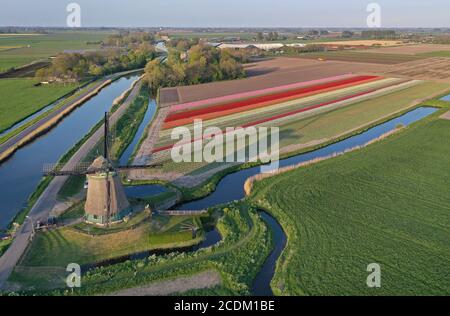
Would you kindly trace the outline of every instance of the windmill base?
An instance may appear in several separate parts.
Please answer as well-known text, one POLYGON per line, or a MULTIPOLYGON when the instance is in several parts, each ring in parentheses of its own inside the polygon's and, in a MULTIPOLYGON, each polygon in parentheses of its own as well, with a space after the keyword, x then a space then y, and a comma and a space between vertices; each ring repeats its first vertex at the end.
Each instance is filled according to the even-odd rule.
MULTIPOLYGON (((94 224, 100 226, 106 226, 107 222, 107 217, 105 216, 99 216, 86 213, 85 216, 85 221, 88 223, 94 224)), ((119 213, 113 215, 109 220, 109 224, 113 224, 122 222, 127 216, 129 216, 133 209, 129 208, 124 210, 119 213)))

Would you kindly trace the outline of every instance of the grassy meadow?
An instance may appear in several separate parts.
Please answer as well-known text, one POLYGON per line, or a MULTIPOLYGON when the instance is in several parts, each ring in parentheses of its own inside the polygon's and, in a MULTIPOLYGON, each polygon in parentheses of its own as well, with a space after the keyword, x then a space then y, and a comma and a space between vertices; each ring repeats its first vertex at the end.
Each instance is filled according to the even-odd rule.
POLYGON ((302 58, 317 59, 321 58, 325 60, 334 60, 352 62, 372 63, 381 64, 395 64, 417 60, 422 59, 427 57, 425 56, 418 56, 410 55, 394 54, 382 53, 384 54, 368 52, 342 51, 328 51, 330 52, 316 53, 307 53, 299 55, 295 55, 302 58))
MULTIPOLYGON (((217 221, 217 228, 223 238, 221 242, 211 247, 188 253, 175 253, 159 256, 152 256, 138 260, 134 260, 95 269, 83 274, 83 286, 71 293, 67 293, 65 282, 66 273, 65 266, 27 266, 28 259, 16 268, 9 280, 15 286, 19 286, 30 294, 36 293, 52 295, 59 295, 63 293, 73 295, 90 295, 102 293, 108 293, 122 289, 145 285, 162 280, 191 275, 203 271, 212 269, 220 272, 222 283, 218 288, 204 290, 204 294, 249 295, 253 280, 270 251, 272 245, 270 231, 255 211, 240 203, 233 203, 224 208, 216 211, 214 216, 220 217, 217 221)), ((48 258, 47 253, 37 251, 47 251, 62 258, 62 253, 55 252, 63 247, 76 247, 71 243, 65 245, 66 240, 57 239, 54 245, 58 248, 54 250, 51 245, 46 248, 35 248, 36 238, 28 256, 33 252, 37 261, 42 253, 48 258)), ((85 245, 81 243, 77 251, 84 251, 85 245)), ((179 217, 174 217, 170 221, 180 221, 179 217)))
POLYGON ((417 54, 418 56, 429 57, 443 57, 450 58, 450 51, 437 51, 433 52, 417 54))
POLYGON ((98 42, 102 41, 110 33, 97 31, 99 32, 59 32, 48 34, 8 34, 8 36, 0 35, 0 73, 12 68, 16 68, 38 60, 47 59, 52 56, 65 50, 90 49, 94 49, 99 47, 98 42), (1 49, 1 47, 6 47, 14 49, 1 49))
POLYGON ((151 220, 143 212, 130 219, 130 222, 111 226, 110 231, 91 225, 83 223, 50 231, 37 234, 32 246, 21 264, 25 266, 65 266, 72 261, 81 264, 92 263, 158 248, 166 248, 187 246, 200 242, 202 235, 193 240, 191 232, 183 230, 184 225, 199 225, 199 219, 194 217, 168 217, 156 216, 151 220), (130 229, 132 225, 138 225, 135 229, 130 229))
POLYGON ((75 84, 61 84, 34 86, 37 81, 30 79, 19 79, 0 79, 0 90, 2 94, 2 98, 0 100, 0 131, 4 130, 15 124, 15 123, 36 112, 68 93, 78 86, 75 84))
POLYGON ((277 294, 290 295, 450 295, 448 276, 450 271, 450 178, 448 171, 448 158, 450 154, 450 140, 442 135, 450 134, 450 121, 439 119, 441 111, 386 139, 360 150, 273 177, 256 183, 250 199, 276 216, 286 231, 289 241, 280 259, 272 286, 277 294), (366 281, 369 274, 366 270, 369 263, 378 263, 381 267, 381 288, 367 288, 366 281))

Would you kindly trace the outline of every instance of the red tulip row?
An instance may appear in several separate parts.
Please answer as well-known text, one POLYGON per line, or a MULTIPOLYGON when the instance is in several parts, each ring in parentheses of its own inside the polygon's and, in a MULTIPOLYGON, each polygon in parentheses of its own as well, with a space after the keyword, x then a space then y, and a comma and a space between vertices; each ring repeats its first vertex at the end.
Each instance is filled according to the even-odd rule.
MULTIPOLYGON (((267 122, 290 116, 300 113, 323 107, 332 104, 340 102, 354 98, 372 93, 378 89, 373 89, 344 97, 330 101, 325 102, 304 108, 289 112, 269 117, 256 121, 250 122, 246 124, 241 125, 242 128, 258 125, 267 122)), ((171 144, 156 148, 152 151, 155 153, 170 149, 175 145, 171 144)), ((197 141, 196 139, 191 141, 197 141)))
POLYGON ((200 108, 182 112, 170 114, 165 121, 167 123, 190 118, 195 118, 201 115, 230 110, 231 109, 244 108, 248 106, 260 103, 275 101, 282 99, 284 101, 297 98, 307 93, 319 93, 324 90, 328 90, 331 88, 337 89, 341 87, 355 84, 355 85, 363 81, 372 80, 379 78, 375 76, 357 76, 351 78, 305 87, 273 94, 265 95, 248 99, 226 103, 214 106, 200 108))

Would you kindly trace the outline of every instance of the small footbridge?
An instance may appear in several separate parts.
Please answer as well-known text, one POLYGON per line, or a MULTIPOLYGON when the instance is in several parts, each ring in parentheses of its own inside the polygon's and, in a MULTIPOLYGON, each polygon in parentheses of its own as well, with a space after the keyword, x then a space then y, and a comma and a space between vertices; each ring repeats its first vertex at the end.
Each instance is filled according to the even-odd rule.
POLYGON ((206 214, 208 210, 204 209, 202 210, 169 210, 159 211, 157 212, 161 215, 174 216, 186 216, 199 215, 206 214))

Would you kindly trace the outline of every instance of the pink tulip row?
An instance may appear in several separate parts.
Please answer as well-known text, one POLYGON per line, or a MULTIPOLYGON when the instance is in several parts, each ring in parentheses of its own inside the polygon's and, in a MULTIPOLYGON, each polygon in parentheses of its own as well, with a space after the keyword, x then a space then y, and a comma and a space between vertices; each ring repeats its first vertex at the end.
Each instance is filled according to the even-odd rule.
POLYGON ((171 106, 170 112, 174 112, 181 111, 195 107, 206 106, 204 105, 215 104, 237 99, 246 98, 272 93, 285 90, 293 89, 301 87, 334 81, 347 78, 355 76, 352 74, 346 74, 330 77, 314 80, 304 82, 300 82, 292 84, 284 85, 276 87, 257 90, 213 98, 197 101, 179 104, 171 106))

